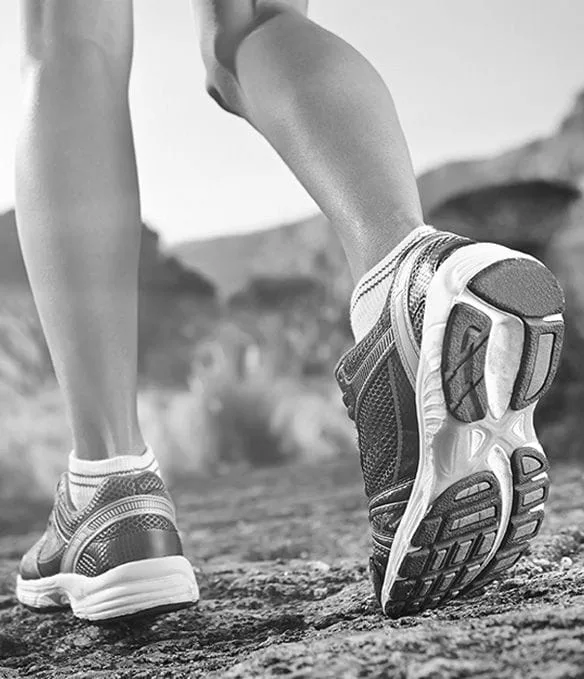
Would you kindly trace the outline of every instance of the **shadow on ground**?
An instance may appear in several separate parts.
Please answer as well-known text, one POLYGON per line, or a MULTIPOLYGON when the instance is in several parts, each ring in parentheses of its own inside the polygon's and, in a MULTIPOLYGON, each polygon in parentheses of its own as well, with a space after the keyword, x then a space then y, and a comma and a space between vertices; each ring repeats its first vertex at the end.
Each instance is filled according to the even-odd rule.
POLYGON ((37 508, 27 516, 22 508, 12 521, 13 508, 0 507, 2 535, 0 539, 0 677, 81 677, 117 679, 204 677, 403 677, 409 679, 436 679, 460 677, 522 677, 554 679, 584 677, 584 468, 560 465, 553 470, 553 486, 544 527, 530 554, 519 562, 506 581, 492 584, 482 597, 460 600, 439 611, 390 622, 382 618, 372 597, 366 566, 368 533, 359 473, 354 463, 339 462, 317 467, 301 466, 227 475, 210 482, 196 481, 175 491, 188 555, 196 567, 203 597, 198 607, 148 621, 103 626, 87 625, 65 613, 39 617, 15 603, 14 574, 20 554, 30 545, 45 515, 37 508))

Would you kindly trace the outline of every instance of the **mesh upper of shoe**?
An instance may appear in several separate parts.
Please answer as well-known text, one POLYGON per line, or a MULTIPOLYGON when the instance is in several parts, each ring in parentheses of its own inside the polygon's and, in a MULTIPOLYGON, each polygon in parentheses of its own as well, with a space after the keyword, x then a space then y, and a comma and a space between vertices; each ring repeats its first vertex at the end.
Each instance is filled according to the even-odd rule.
POLYGON ((408 291, 408 308, 416 341, 420 346, 422 337, 422 331, 427 289, 436 271, 442 262, 456 249, 463 245, 471 242, 453 234, 441 232, 436 239, 430 241, 413 263, 408 291))
MULTIPOLYGON (((356 423, 366 495, 369 499, 370 519, 374 538, 373 543, 374 557, 384 563, 406 504, 400 494, 400 502, 394 503, 385 496, 394 489, 408 487, 406 501, 417 469, 419 442, 414 388, 409 382, 394 341, 388 341, 385 349, 366 377, 361 376, 352 383, 354 377, 383 342, 384 335, 392 340, 396 329, 391 327, 391 289, 387 302, 378 321, 366 337, 341 358, 336 373, 345 403, 356 423), (380 497, 385 504, 383 515, 375 511, 380 497)), ((410 268, 407 296, 410 319, 419 348, 421 342, 426 293, 431 280, 439 266, 454 250, 472 242, 452 234, 437 231, 415 247, 417 253, 410 268)))
MULTIPOLYGON (((78 511, 72 505, 68 496, 66 474, 62 477, 57 489, 54 506, 44 533, 23 558, 21 562, 21 573, 28 577, 36 574, 44 577, 59 572, 62 557, 70 540, 80 526, 98 511, 119 500, 136 496, 163 498, 170 503, 170 497, 161 478, 152 472, 144 472, 139 474, 115 475, 105 480, 97 489, 94 496, 87 506, 78 511)), ((96 575, 107 569, 108 563, 113 562, 112 545, 123 548, 124 539, 130 543, 132 535, 143 534, 153 531, 165 531, 178 537, 175 524, 166 517, 156 512, 147 510, 136 516, 120 517, 117 521, 96 535, 81 555, 79 571, 86 575, 96 575), (94 562, 91 568, 89 562, 94 562)))

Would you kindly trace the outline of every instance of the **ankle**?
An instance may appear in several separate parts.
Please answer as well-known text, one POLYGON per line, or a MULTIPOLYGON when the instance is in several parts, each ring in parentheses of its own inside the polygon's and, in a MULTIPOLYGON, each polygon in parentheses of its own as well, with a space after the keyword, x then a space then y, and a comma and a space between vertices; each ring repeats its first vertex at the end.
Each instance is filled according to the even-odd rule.
POLYGON ((387 254, 396 251, 402 243, 407 241, 411 234, 427 227, 421 218, 413 217, 407 219, 394 219, 383 228, 378 227, 374 229, 363 227, 356 232, 362 236, 362 240, 352 245, 347 254, 354 281, 358 285, 370 272, 374 270, 381 260, 385 259, 387 254))
POLYGON ((82 436, 76 435, 73 438, 73 446, 76 458, 89 461, 105 460, 120 456, 141 456, 145 451, 147 447, 145 442, 139 430, 137 428, 136 431, 128 432, 124 435, 113 436, 95 432, 89 432, 85 431, 82 436))
POLYGON ((91 501, 96 490, 105 479, 114 475, 124 476, 148 471, 160 475, 160 471, 158 463, 151 448, 146 446, 141 455, 119 455, 105 459, 92 460, 80 459, 75 451, 71 452, 69 459, 69 465, 68 484, 70 497, 75 507, 80 510, 91 501))
POLYGON ((435 231, 430 226, 420 226, 412 231, 393 248, 382 258, 377 256, 375 265, 368 270, 361 278, 355 288, 351 298, 350 316, 351 324, 356 343, 361 341, 377 322, 386 304, 387 297, 391 289, 396 270, 403 258, 415 244, 426 238, 435 231))

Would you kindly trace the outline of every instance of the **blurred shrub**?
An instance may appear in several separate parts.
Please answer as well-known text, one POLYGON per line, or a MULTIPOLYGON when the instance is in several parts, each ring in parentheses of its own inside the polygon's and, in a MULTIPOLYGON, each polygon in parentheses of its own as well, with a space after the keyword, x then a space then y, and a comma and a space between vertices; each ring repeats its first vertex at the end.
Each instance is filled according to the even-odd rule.
POLYGON ((272 416, 274 405, 270 391, 267 385, 252 381, 236 382, 223 381, 205 386, 205 396, 201 399, 205 412, 205 421, 210 433, 209 439, 213 442, 213 458, 220 465, 247 462, 254 466, 261 466, 277 464, 285 461, 286 457, 279 437, 273 426, 272 416))
MULTIPOLYGON (((234 466, 265 466, 300 460, 311 462, 348 453, 353 449, 353 426, 344 415, 333 385, 320 383, 302 385, 286 380, 269 380, 264 376, 241 380, 224 376, 203 382, 194 379, 189 390, 148 389, 139 395, 139 414, 146 439, 154 448, 165 476, 171 483, 192 475, 215 474, 234 466)), ((31 500, 50 498, 59 475, 65 470, 71 443, 62 400, 58 391, 52 387, 27 397, 5 392, 0 399, 0 499, 31 500)))
POLYGON ((353 427, 331 396, 310 385, 302 385, 290 380, 279 380, 269 381, 263 377, 241 382, 225 382, 209 385, 204 399, 206 414, 205 420, 210 430, 209 438, 214 442, 216 462, 220 464, 248 463, 253 466, 263 466, 298 460, 314 462, 320 459, 346 454, 353 449, 353 427))
POLYGON ((302 379, 319 376, 328 380, 342 352, 351 343, 351 337, 346 298, 339 300, 335 284, 336 279, 322 280, 307 276, 298 276, 291 278, 274 278, 264 277, 252 279, 247 287, 229 300, 228 317, 230 322, 249 334, 257 344, 264 358, 275 374, 302 379))
POLYGON ((33 394, 53 376, 52 365, 37 312, 31 294, 23 288, 0 285, 0 391, 14 391, 21 394, 33 394))
POLYGON ((175 478, 187 472, 216 473, 233 466, 265 466, 297 461, 311 462, 352 453, 355 444, 353 425, 345 415, 335 385, 320 380, 303 384, 282 378, 271 379, 265 373, 242 379, 224 375, 192 380, 190 391, 169 395, 161 408, 161 395, 155 391, 141 396, 141 414, 146 434, 158 452, 164 467, 175 478), (156 412, 156 417, 143 417, 148 410, 156 412))
POLYGON ((0 440, 0 498, 17 500, 28 499, 32 500, 50 497, 60 474, 66 467, 66 459, 71 447, 71 442, 64 415, 64 405, 58 391, 54 387, 37 391, 36 395, 22 396, 17 393, 4 390, 0 397, 0 429, 2 433, 0 440))
MULTIPOLYGON (((216 321, 218 306, 214 285, 202 275, 185 267, 175 258, 162 251, 158 234, 143 224, 139 271, 140 304, 139 313, 139 366, 142 378, 159 383, 186 386, 191 358, 191 348, 207 331, 208 326, 216 321)), ((14 210, 0 215, 0 388, 8 388, 20 393, 31 394, 44 385, 54 374, 41 327, 30 289, 18 239, 14 210)))
POLYGON ((161 251, 159 235, 153 230, 144 225, 142 234, 139 273, 139 371, 144 380, 160 385, 186 387, 192 358, 192 347, 205 336, 217 319, 218 309, 214 285, 198 272, 187 269, 175 258, 167 255, 161 251))

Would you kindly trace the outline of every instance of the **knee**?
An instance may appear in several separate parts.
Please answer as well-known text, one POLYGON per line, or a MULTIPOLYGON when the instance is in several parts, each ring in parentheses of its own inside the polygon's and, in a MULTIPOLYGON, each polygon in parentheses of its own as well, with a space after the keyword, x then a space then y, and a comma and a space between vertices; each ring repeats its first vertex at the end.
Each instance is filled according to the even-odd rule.
POLYGON ((243 100, 237 78, 235 66, 235 57, 238 48, 246 34, 245 27, 231 28, 226 28, 222 26, 214 26, 213 30, 204 35, 201 41, 201 51, 206 74, 206 90, 215 102, 225 110, 236 115, 243 115, 243 100))
POLYGON ((208 93, 224 110, 246 118, 244 100, 238 80, 236 69, 236 59, 239 48, 245 39, 256 30, 279 15, 285 14, 288 10, 287 6, 276 3, 258 10, 250 9, 247 15, 238 16, 238 21, 231 24, 218 22, 210 27, 205 31, 201 40, 201 50, 206 73, 206 88, 208 93))

